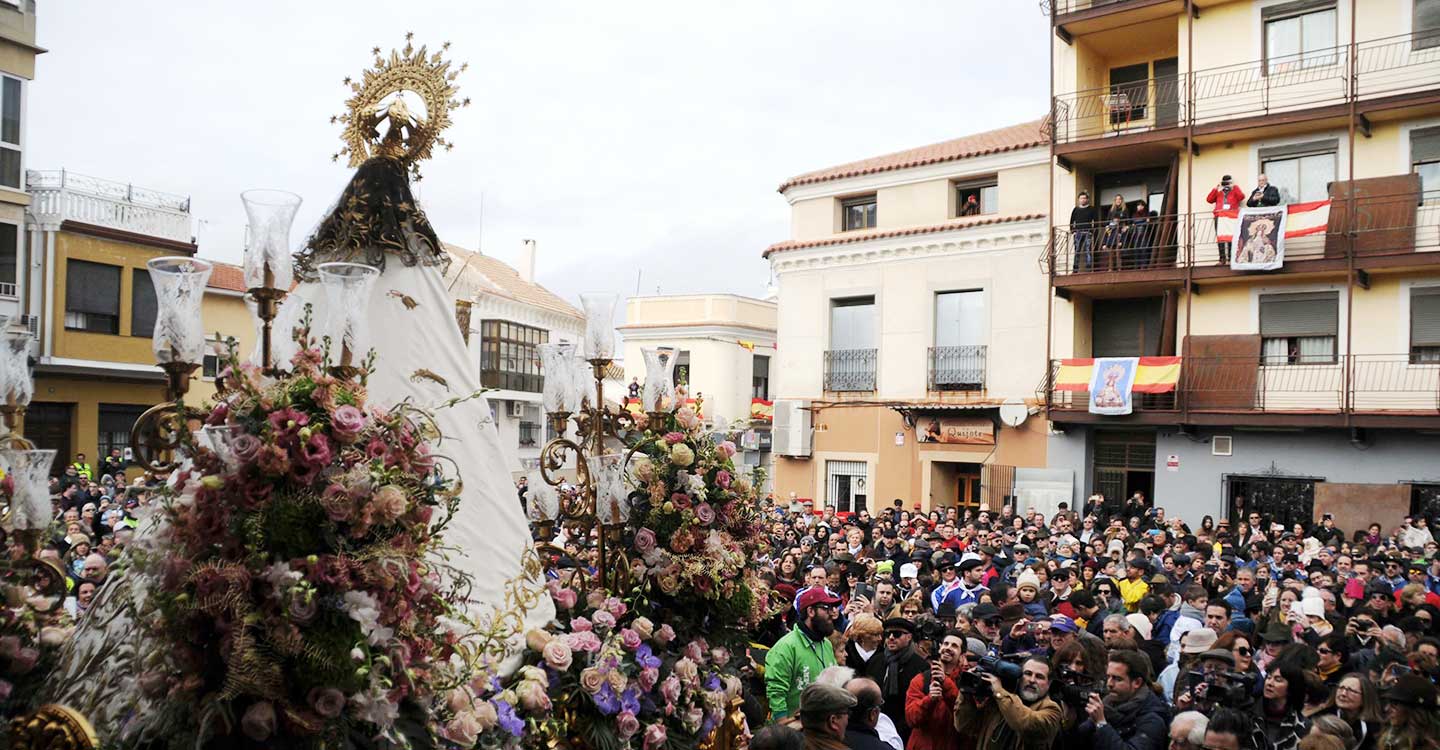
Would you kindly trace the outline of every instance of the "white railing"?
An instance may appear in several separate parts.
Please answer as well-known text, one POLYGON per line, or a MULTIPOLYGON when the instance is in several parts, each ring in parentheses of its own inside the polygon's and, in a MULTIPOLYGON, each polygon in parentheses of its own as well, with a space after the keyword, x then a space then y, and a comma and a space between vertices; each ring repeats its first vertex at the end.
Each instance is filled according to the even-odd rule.
POLYGON ((179 242, 191 242, 193 238, 189 199, 183 197, 63 171, 31 171, 26 172, 27 188, 32 198, 31 213, 42 223, 58 224, 67 220, 96 225, 179 242))

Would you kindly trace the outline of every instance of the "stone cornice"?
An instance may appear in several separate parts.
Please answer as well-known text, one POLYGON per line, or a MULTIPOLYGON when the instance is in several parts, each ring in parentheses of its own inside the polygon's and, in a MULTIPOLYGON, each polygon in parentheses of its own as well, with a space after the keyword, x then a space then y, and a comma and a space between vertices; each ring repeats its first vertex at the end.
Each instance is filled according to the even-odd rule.
POLYGON ((789 250, 771 256, 772 268, 776 274, 810 269, 848 266, 959 255, 1010 251, 1020 249, 1034 251, 1045 246, 1049 229, 1046 219, 1036 219, 1027 221, 962 228, 941 232, 880 238, 857 243, 825 245, 789 250))

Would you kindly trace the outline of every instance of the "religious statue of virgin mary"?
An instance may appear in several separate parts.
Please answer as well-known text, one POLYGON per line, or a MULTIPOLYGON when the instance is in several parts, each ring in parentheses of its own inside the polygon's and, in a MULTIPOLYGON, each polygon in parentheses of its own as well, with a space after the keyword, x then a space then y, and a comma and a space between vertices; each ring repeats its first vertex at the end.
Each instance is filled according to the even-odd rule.
MULTIPOLYGON (((307 304, 318 319, 326 314, 326 296, 317 280, 317 266, 334 260, 367 264, 381 271, 367 312, 376 363, 367 384, 370 403, 379 407, 407 402, 432 410, 442 438, 433 450, 454 460, 462 486, 460 509, 444 533, 452 567, 470 576, 469 623, 489 646, 487 657, 500 661, 523 646, 524 632, 550 622, 554 613, 493 420, 490 405, 481 392, 477 362, 469 354, 441 275, 449 258, 411 190, 410 180, 419 178, 418 163, 429 157, 435 145, 450 147, 441 137, 453 109, 469 103, 455 97, 455 75, 440 53, 410 46, 404 48, 384 58, 376 47, 374 66, 358 81, 345 80, 351 91, 346 113, 333 119, 345 124, 343 154, 356 170, 336 202, 295 257, 296 281, 277 318, 275 362, 289 361, 285 343, 307 304)), ((44 700, 68 707, 89 720, 104 746, 131 735, 164 732, 163 728, 145 727, 144 709, 135 699, 136 662, 145 652, 132 618, 148 587, 140 575, 117 575, 107 582, 59 660, 44 700)), ((143 523, 136 545, 144 546, 143 523)))

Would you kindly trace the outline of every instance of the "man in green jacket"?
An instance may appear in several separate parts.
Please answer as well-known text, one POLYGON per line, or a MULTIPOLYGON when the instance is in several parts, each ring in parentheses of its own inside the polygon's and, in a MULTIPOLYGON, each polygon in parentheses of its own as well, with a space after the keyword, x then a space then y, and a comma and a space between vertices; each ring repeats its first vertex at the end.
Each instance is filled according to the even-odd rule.
POLYGON ((801 619, 793 630, 776 642, 767 655, 765 665, 766 692, 773 719, 777 721, 797 713, 801 691, 814 681, 825 668, 838 665, 828 637, 835 631, 835 618, 840 599, 822 586, 806 590, 799 598, 797 606, 801 619))

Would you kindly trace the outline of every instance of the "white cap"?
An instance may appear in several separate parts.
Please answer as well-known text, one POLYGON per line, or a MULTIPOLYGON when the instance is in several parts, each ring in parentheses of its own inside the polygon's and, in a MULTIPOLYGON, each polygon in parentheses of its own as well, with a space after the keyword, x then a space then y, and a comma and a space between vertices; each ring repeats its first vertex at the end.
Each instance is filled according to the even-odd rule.
POLYGON ((900 568, 900 578, 902 579, 918 577, 918 569, 916 565, 912 563, 905 563, 900 568))

